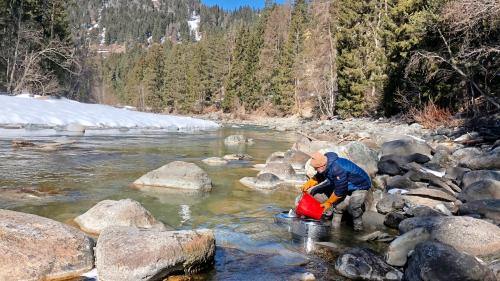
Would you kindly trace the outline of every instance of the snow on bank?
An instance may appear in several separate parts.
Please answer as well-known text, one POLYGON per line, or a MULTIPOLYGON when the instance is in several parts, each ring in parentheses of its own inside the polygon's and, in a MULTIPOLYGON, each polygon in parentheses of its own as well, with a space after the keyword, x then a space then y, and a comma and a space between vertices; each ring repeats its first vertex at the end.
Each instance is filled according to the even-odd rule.
POLYGON ((56 127, 62 127, 72 124, 79 124, 91 128, 103 129, 122 128, 142 128, 176 130, 186 130, 209 129, 217 128, 219 125, 214 122, 188 117, 183 117, 139 112, 116 108, 110 106, 97 104, 88 104, 66 99, 37 99, 26 95, 14 96, 4 96, 0 95, 0 126, 10 126, 14 125, 27 126, 56 127))

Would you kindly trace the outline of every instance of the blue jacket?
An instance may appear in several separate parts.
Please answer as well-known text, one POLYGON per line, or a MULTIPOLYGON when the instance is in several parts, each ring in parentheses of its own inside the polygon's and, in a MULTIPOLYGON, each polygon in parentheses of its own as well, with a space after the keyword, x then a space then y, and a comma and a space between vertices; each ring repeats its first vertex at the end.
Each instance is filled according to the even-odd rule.
POLYGON ((336 153, 331 152, 324 154, 327 158, 327 166, 325 170, 322 174, 329 182, 333 184, 334 188, 333 192, 338 196, 344 196, 353 191, 358 190, 368 190, 371 186, 370 178, 364 170, 348 159, 338 157, 336 153))

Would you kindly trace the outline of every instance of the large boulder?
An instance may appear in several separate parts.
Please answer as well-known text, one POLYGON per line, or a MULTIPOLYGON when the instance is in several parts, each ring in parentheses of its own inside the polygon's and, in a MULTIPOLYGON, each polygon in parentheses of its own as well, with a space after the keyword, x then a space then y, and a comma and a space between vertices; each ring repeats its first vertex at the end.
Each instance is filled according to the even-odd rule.
POLYGON ((335 264, 335 268, 341 275, 353 280, 373 280, 382 281, 401 280, 403 274, 395 268, 387 264, 384 260, 371 250, 362 248, 352 248, 340 255, 335 264))
POLYGON ((304 169, 305 165, 306 162, 310 159, 310 155, 307 154, 301 151, 293 150, 288 150, 284 155, 284 162, 289 163, 293 168, 297 170, 304 169))
POLYGON ((151 213, 142 206, 139 202, 129 199, 124 199, 119 201, 111 200, 105 200, 98 203, 86 212, 75 219, 75 222, 79 225, 81 229, 89 233, 98 234, 105 228, 111 226, 132 226, 140 228, 152 228, 165 229, 164 224, 156 220, 151 213))
POLYGON ((311 154, 317 151, 324 149, 329 149, 336 146, 335 144, 330 142, 324 141, 319 141, 315 140, 313 141, 305 137, 304 137, 300 139, 300 140, 293 144, 292 148, 293 150, 297 150, 305 152, 307 154, 311 154))
POLYGON ((195 230, 175 231, 147 230, 130 227, 108 227, 100 234, 96 248, 96 264, 99 280, 106 281, 125 280, 161 280, 170 274, 179 272, 192 273, 200 271, 213 263, 215 251, 215 239, 212 230, 195 230))
POLYGON ((489 169, 500 169, 500 149, 496 149, 494 150, 477 156, 471 157, 466 157, 462 159, 459 163, 460 166, 466 167, 474 170, 489 169))
POLYGON ((466 187, 470 185, 475 182, 485 180, 491 180, 500 181, 500 171, 496 170, 475 170, 477 171, 473 171, 465 173, 462 179, 462 186, 466 187))
POLYGON ((382 144, 379 156, 380 157, 388 155, 409 156, 415 154, 419 154, 427 156, 430 158, 432 157, 432 149, 427 143, 419 141, 412 139, 400 139, 391 141, 382 144))
POLYGON ((426 186, 425 185, 425 184, 412 181, 408 177, 404 176, 397 175, 397 176, 387 178, 386 183, 386 188, 389 189, 395 188, 408 190, 406 189, 418 189, 426 186))
POLYGON ((134 184, 139 187, 144 186, 169 187, 188 190, 203 191, 210 191, 212 188, 212 183, 207 173, 196 165, 195 164, 182 161, 173 161, 163 166, 144 175, 135 181, 134 184))
POLYGON ((430 234, 428 230, 424 228, 416 228, 410 231, 409 231, 398 237, 390 243, 386 253, 386 260, 388 264, 395 266, 401 267, 405 265, 407 261, 408 254, 414 249, 417 244, 430 239, 430 234))
POLYGON ((350 160, 357 164, 371 176, 374 177, 378 170, 377 165, 377 153, 373 150, 369 148, 361 142, 354 141, 349 143, 345 146, 347 150, 348 158, 350 160))
POLYGON ((471 159, 477 157, 481 154, 481 150, 475 147, 465 147, 467 148, 463 148, 456 150, 457 151, 453 152, 452 157, 455 161, 459 162, 463 160, 464 159, 471 159))
POLYGON ((293 168, 290 164, 286 163, 270 162, 271 163, 267 163, 263 170, 260 171, 258 175, 266 173, 270 173, 276 175, 279 179, 284 180, 295 180, 296 178, 296 174, 293 168))
POLYGON ((441 216, 435 216, 433 217, 419 217, 409 218, 402 221, 399 226, 400 233, 405 233, 413 229, 421 227, 426 228, 429 232, 432 239, 451 245, 460 251, 464 251, 475 256, 486 256, 500 254, 500 228, 497 226, 486 221, 469 217, 441 216))
POLYGON ((487 200, 478 200, 469 202, 462 204, 459 208, 459 214, 464 215, 469 215, 478 216, 482 218, 489 219, 493 221, 498 225, 500 225, 500 199, 489 199, 487 200))
POLYGON ((408 265, 404 274, 404 280, 411 281, 443 281, 456 280, 479 281, 495 281, 496 278, 492 270, 482 264, 474 257, 465 253, 461 253, 451 246, 433 241, 426 241, 416 245, 415 249, 408 261, 408 265))
POLYGON ((407 218, 403 212, 393 211, 391 212, 389 212, 385 217, 384 221, 384 225, 385 225, 390 228, 398 229, 400 222, 407 218))
POLYGON ((429 156, 418 153, 407 155, 401 155, 393 154, 385 155, 381 157, 377 164, 378 170, 379 173, 384 174, 395 175, 402 174, 407 168, 407 164, 413 162, 421 164, 428 162, 430 160, 429 156))
POLYGON ((477 181, 469 185, 464 187, 459 195, 459 199, 464 202, 479 200, 490 199, 500 199, 500 181, 492 180, 483 180, 477 181))
POLYGON ((0 280, 44 280, 73 278, 91 270, 94 263, 92 240, 80 230, 53 220, 35 215, 0 209, 0 280))
POLYGON ((270 154, 266 160, 266 164, 268 163, 275 162, 284 163, 285 152, 278 151, 270 154))

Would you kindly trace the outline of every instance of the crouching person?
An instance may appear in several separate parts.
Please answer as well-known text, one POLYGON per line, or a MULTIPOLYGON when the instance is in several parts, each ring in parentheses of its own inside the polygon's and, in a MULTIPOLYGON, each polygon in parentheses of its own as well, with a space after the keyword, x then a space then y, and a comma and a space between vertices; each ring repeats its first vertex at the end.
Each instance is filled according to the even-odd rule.
POLYGON ((311 156, 310 165, 315 169, 317 173, 313 178, 319 183, 313 186, 307 186, 307 191, 313 196, 317 198, 319 194, 324 194, 328 198, 322 204, 326 215, 333 215, 332 222, 332 227, 339 227, 344 211, 348 210, 351 214, 353 218, 354 230, 360 232, 363 228, 362 218, 364 203, 368 190, 371 186, 370 178, 364 170, 351 161, 347 159, 339 157, 336 153, 331 152, 324 154, 317 152, 311 156))

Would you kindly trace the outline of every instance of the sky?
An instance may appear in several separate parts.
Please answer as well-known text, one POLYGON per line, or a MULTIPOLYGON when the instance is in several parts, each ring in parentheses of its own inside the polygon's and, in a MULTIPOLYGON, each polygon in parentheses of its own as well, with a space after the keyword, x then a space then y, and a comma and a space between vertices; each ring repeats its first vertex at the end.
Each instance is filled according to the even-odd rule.
POLYGON ((82 125, 86 127, 107 129, 118 128, 128 128, 132 129, 145 128, 176 130, 186 130, 209 129, 219 127, 216 123, 209 121, 186 117, 156 114, 140 112, 98 104, 90 104, 82 103, 62 98, 60 99, 39 99, 31 97, 27 95, 11 96, 0 95, 0 104, 2 104, 2 114, 0 114, 0 127, 7 125, 41 126, 50 128, 78 124, 82 125))
MULTIPOLYGON (((260 9, 264 7, 265 0, 202 0, 202 4, 203 3, 209 6, 214 5, 218 5, 227 10, 232 10, 236 9, 241 6, 251 6, 251 7, 260 9)), ((278 3, 282 3, 286 0, 277 0, 274 2, 278 3)))

